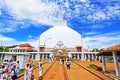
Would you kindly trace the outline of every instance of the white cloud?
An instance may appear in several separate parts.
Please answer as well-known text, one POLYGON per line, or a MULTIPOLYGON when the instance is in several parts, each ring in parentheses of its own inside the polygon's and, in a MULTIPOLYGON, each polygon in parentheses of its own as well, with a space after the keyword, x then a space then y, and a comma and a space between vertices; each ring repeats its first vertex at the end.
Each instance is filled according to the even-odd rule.
POLYGON ((12 32, 16 30, 16 28, 12 27, 1 27, 0 30, 0 32, 12 32))
POLYGON ((1 8, 3 7, 4 1, 2 0, 0 0, 0 15, 2 15, 1 8))
POLYGON ((92 15, 88 15, 88 18, 94 20, 105 20, 106 18, 106 14, 104 12, 98 11, 100 12, 96 12, 96 13, 92 15))
POLYGON ((15 41, 16 40, 10 37, 7 37, 3 35, 0 34, 0 46, 3 46, 10 45, 8 44, 15 41))
MULTIPOLYGON (((57 2, 61 2, 65 5, 64 6, 63 12, 65 12, 65 17, 68 19, 72 19, 76 17, 77 18, 82 22, 86 22, 86 20, 88 20, 92 22, 104 20, 109 20, 118 18, 119 20, 120 18, 120 4, 118 3, 111 3, 114 2, 114 1, 105 1, 108 3, 104 3, 104 1, 98 0, 96 1, 92 0, 94 1, 86 0, 78 0, 75 2, 74 0, 68 1, 64 1, 62 0, 57 2), (103 2, 102 5, 96 4, 93 2, 103 2), (110 5, 113 4, 112 6, 110 5), (84 2, 86 3, 83 3, 84 2), (110 3, 112 4, 109 4, 110 3), (67 11, 64 11, 65 10, 67 11)), ((57 12, 58 10, 58 6, 56 2, 57 1, 53 1, 43 0, 45 1, 37 0, 17 0, 19 1, 13 0, 5 0, 5 5, 7 8, 9 13, 16 19, 22 20, 23 19, 28 19, 39 22, 39 23, 48 24, 50 25, 54 23, 53 22, 52 19, 56 19, 57 12)), ((3 5, 3 0, 1 1, 2 3, 3 5)), ((115 1, 119 1, 120 0, 115 0, 115 1)))
POLYGON ((37 48, 38 47, 37 42, 37 38, 31 38, 25 41, 20 41, 13 39, 15 38, 7 37, 5 36, 0 34, 0 46, 9 46, 16 45, 20 44, 27 43, 31 44, 32 46, 37 48))
POLYGON ((0 10, 0 15, 2 15, 1 11, 0 10))
POLYGON ((13 41, 15 39, 7 37, 6 37, 0 34, 0 41, 13 41))
POLYGON ((101 48, 106 47, 112 45, 110 44, 120 43, 120 33, 107 33, 105 34, 106 33, 98 35, 86 37, 83 39, 84 43, 84 45, 85 47, 90 46, 92 48, 96 48, 94 47, 101 48))
POLYGON ((30 35, 29 34, 28 38, 32 38, 34 36, 30 35))
POLYGON ((95 35, 100 33, 102 32, 91 31, 92 32, 87 32, 82 35, 84 35, 88 36, 91 35, 95 35))
POLYGON ((79 0, 82 2, 87 2, 89 0, 79 0))
POLYGON ((19 20, 24 19, 29 19, 34 20, 38 22, 47 24, 51 24, 51 20, 54 16, 56 14, 56 10, 58 10, 58 6, 54 3, 49 3, 49 4, 41 2, 40 0, 18 0, 20 1, 12 0, 5 0, 6 2, 7 7, 12 16, 15 16, 16 19, 21 19, 19 20))
POLYGON ((104 24, 104 26, 100 24, 98 25, 94 25, 89 28, 94 28, 92 29, 100 28, 98 29, 106 27, 104 24))

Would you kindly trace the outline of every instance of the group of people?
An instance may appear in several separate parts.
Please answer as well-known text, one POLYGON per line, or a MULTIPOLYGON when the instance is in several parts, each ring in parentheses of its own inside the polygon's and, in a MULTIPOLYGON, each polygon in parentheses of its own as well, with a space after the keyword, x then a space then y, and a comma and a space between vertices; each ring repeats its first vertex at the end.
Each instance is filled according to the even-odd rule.
POLYGON ((32 65, 28 64, 27 64, 24 70, 24 80, 33 80, 34 78, 33 74, 33 70, 32 65))
POLYGON ((2 66, 0 66, 0 80, 16 80, 19 74, 20 68, 20 66, 19 61, 14 60, 10 59, 11 60, 4 60, 2 66))
MULTIPOLYGON (((71 62, 69 58, 66 58, 66 65, 67 69, 70 69, 71 62)), ((64 64, 64 58, 60 58, 60 64, 64 64)))
MULTIPOLYGON (((19 75, 20 67, 19 61, 14 60, 10 59, 11 60, 4 60, 2 66, 0 66, 0 80, 16 80, 17 79, 19 75)), ((30 60, 29 60, 24 69, 24 80, 34 80, 33 70, 32 66, 33 62, 30 60)), ((43 69, 41 59, 38 64, 39 74, 39 80, 42 80, 43 73, 43 69)), ((71 63, 69 59, 67 57, 66 62, 67 69, 71 69, 70 68, 71 63)), ((60 64, 64 64, 64 60, 62 57, 60 60, 60 64)))
MULTIPOLYGON (((24 80, 34 80, 33 70, 32 65, 33 64, 28 63, 25 68, 24 71, 24 80)), ((39 74, 39 80, 42 80, 43 71, 42 62, 40 60, 38 64, 39 74)))

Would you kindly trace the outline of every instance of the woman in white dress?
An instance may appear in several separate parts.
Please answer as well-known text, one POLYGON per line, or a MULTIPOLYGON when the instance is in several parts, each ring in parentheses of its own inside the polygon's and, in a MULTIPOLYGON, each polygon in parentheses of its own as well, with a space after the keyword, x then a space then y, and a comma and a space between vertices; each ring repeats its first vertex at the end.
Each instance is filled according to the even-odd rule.
POLYGON ((28 79, 28 74, 29 64, 27 64, 24 71, 24 80, 28 80, 27 77, 28 79))
POLYGON ((32 66, 29 66, 28 71, 28 79, 26 80, 31 80, 32 75, 33 71, 32 66))

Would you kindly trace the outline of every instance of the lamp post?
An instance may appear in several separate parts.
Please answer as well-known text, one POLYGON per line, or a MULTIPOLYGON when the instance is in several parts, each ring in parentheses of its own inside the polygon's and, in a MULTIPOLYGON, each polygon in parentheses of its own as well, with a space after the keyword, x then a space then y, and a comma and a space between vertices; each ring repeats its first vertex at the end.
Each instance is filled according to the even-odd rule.
POLYGON ((50 39, 52 38, 47 38, 44 42, 44 50, 45 52, 46 42, 50 39))
POLYGON ((3 52, 5 52, 5 50, 6 46, 2 46, 3 48, 3 52))
POLYGON ((81 37, 81 41, 82 49, 82 53, 81 60, 85 60, 84 57, 84 53, 83 49, 84 51, 83 41, 83 37, 84 31, 82 31, 81 37))

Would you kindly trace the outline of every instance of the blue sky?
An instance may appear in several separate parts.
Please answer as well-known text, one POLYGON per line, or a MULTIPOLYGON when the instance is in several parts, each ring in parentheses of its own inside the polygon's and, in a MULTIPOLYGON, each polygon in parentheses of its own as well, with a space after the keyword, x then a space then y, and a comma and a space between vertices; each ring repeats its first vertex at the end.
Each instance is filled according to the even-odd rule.
POLYGON ((102 0, 0 0, 0 44, 1 46, 6 45, 10 45, 24 43, 29 43, 35 46, 37 45, 37 41, 38 37, 40 34, 53 26, 53 21, 57 19, 58 9, 59 6, 61 6, 63 11, 64 20, 66 20, 69 27, 75 30, 79 33, 83 35, 84 46, 87 48, 91 48, 91 49, 95 47, 100 48, 106 47, 115 44, 120 43, 120 0, 108 0, 110 1, 102 0), (83 34, 81 33, 84 32, 83 34))

